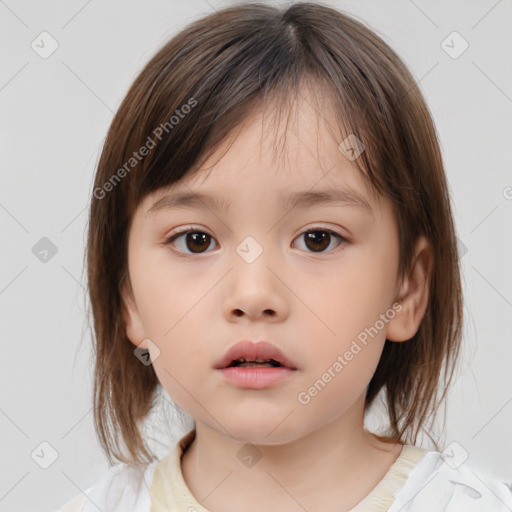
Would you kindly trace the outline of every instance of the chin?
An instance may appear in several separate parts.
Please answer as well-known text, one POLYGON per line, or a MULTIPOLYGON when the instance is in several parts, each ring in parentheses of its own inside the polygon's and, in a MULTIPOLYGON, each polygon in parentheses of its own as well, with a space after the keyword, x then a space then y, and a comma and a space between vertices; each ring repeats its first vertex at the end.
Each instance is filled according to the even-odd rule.
POLYGON ((225 424, 226 428, 229 432, 231 438, 239 442, 267 446, 286 444, 294 441, 300 438, 304 433, 301 428, 296 426, 290 419, 285 419, 287 415, 282 413, 274 414, 244 415, 244 419, 239 419, 234 415, 230 416, 229 420, 225 424))

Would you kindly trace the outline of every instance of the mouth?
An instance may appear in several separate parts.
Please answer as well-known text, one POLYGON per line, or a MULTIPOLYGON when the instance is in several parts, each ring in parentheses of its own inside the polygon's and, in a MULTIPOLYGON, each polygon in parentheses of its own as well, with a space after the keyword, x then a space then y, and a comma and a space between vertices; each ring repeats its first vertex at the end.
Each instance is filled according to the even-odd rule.
POLYGON ((242 341, 232 347, 216 367, 220 372, 225 382, 236 388, 250 390, 264 390, 286 382, 296 373, 297 368, 277 347, 265 342, 253 343, 249 341, 242 341))
POLYGON ((259 341, 257 344, 249 340, 242 340, 237 343, 228 349, 223 358, 220 359, 214 367, 216 369, 237 368, 286 368, 290 370, 296 370, 297 368, 293 361, 283 354, 281 350, 272 344, 265 341, 259 341))

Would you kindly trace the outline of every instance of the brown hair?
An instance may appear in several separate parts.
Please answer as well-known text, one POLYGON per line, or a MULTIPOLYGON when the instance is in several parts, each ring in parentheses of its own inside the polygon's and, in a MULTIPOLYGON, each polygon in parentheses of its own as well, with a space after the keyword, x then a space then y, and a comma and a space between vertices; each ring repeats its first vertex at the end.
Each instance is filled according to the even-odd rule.
POLYGON ((305 82, 318 90, 325 87, 333 101, 339 126, 365 143, 365 151, 354 161, 374 192, 382 194, 392 201, 400 233, 399 278, 405 277, 413 261, 415 241, 423 233, 432 244, 434 264, 429 285, 429 303, 416 335, 404 344, 386 340, 380 361, 367 390, 365 411, 383 391, 390 423, 386 439, 414 444, 429 415, 432 420, 452 378, 460 346, 462 323, 462 298, 459 263, 449 193, 435 127, 416 82, 396 53, 375 33, 344 13, 318 3, 296 3, 284 9, 262 4, 246 4, 227 8, 195 21, 169 40, 140 72, 117 111, 106 138, 96 172, 90 212, 87 248, 88 285, 94 324, 94 420, 101 444, 111 463, 113 458, 131 464, 154 460, 141 435, 140 426, 152 409, 160 385, 152 365, 144 365, 134 354, 134 347, 127 337, 122 312, 122 288, 130 282, 127 273, 127 243, 131 220, 138 204, 148 194, 161 187, 169 187, 200 166, 255 107, 272 97, 275 105, 284 105, 305 82), (119 435, 130 455, 122 454, 119 435), (444 363, 445 384, 440 383, 444 363))

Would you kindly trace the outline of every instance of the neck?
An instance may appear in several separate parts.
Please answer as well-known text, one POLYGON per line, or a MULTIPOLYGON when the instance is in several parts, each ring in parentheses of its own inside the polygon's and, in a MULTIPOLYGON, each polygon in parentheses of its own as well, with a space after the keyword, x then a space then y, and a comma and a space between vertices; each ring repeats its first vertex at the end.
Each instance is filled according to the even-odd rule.
POLYGON ((349 510, 365 497, 383 477, 400 453, 402 445, 383 443, 363 427, 364 403, 360 400, 341 416, 315 430, 296 433, 295 437, 273 444, 265 443, 265 439, 237 439, 202 423, 196 423, 196 436, 188 450, 184 453, 181 464, 184 479, 195 498, 212 512, 238 510, 250 511, 255 510, 302 510, 298 503, 307 510, 349 510))

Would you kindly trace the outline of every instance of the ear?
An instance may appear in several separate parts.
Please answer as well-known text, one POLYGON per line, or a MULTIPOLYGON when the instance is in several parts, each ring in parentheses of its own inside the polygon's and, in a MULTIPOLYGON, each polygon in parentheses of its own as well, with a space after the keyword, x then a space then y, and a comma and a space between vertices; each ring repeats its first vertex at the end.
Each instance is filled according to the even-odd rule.
POLYGON ((391 321, 387 323, 386 337, 389 341, 400 342, 409 340, 416 334, 423 318, 428 304, 429 294, 429 287, 431 279, 431 273, 433 265, 433 255, 431 245, 425 236, 420 236, 417 241, 413 263, 408 275, 400 287, 397 300, 401 303, 402 308, 391 321))
POLYGON ((144 327, 136 304, 132 288, 129 279, 124 280, 120 288, 122 303, 122 311, 125 327, 126 325, 126 334, 129 340, 136 346, 143 349, 148 349, 144 327))

